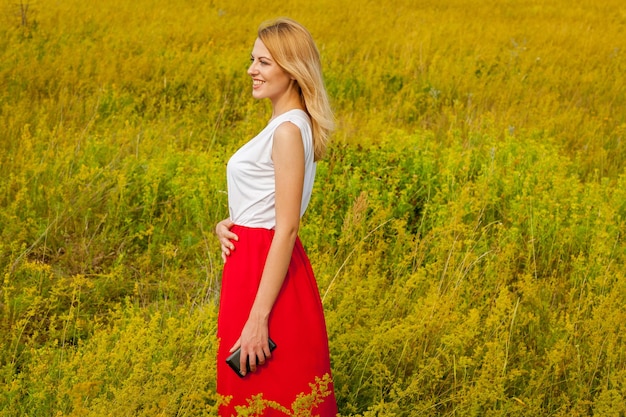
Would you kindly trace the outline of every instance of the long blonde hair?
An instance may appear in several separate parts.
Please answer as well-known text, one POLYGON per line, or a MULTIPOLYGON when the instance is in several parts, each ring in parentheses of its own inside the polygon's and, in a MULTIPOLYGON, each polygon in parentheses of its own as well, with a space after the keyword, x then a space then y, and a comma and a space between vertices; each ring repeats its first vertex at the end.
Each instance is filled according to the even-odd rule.
POLYGON ((297 81, 303 106, 311 118, 312 124, 315 161, 319 160, 324 155, 330 135, 334 127, 333 114, 329 102, 322 75, 320 55, 311 35, 306 28, 294 20, 286 18, 279 18, 260 25, 258 32, 258 36, 279 66, 297 81))

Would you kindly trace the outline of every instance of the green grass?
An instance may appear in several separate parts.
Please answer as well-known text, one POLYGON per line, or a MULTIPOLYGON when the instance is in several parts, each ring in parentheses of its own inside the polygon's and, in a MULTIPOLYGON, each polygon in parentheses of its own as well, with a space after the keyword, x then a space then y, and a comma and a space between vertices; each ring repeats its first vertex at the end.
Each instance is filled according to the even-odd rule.
MULTIPOLYGON (((624 7, 615 0, 596 5, 558 0, 547 2, 394 2, 266 2, 258 6, 238 1, 132 2, 1 2, 0 39, 0 416, 214 416, 220 399, 215 393, 215 329, 222 259, 212 229, 227 214, 225 164, 230 154, 265 125, 269 105, 252 100, 245 70, 258 23, 285 14, 305 23, 319 44, 338 127, 326 159, 319 164, 316 187, 300 233, 315 270, 326 313, 335 386, 342 416, 618 416, 626 414, 625 310, 626 128, 624 7)), ((323 383, 294 407, 294 415, 306 415, 306 405, 323 392, 323 383)), ((268 404, 256 402, 244 414, 268 404)))

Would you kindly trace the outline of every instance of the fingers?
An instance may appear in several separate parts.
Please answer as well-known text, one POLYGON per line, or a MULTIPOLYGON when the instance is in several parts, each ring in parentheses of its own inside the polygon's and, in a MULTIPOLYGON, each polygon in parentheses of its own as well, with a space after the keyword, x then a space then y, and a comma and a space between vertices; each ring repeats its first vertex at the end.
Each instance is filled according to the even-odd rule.
POLYGON ((235 246, 233 242, 238 242, 238 236, 230 230, 235 224, 229 219, 225 219, 218 223, 215 230, 217 236, 220 243, 223 261, 226 262, 227 257, 230 256, 231 252, 235 250, 235 246))
POLYGON ((235 351, 241 346, 241 338, 239 338, 231 348, 230 347, 229 353, 233 353, 235 351))
POLYGON ((226 263, 227 259, 227 257, 231 255, 231 252, 235 250, 234 244, 230 243, 227 245, 223 245, 225 244, 220 245, 221 249, 221 255, 224 263, 226 263))
MULTIPOLYGON (((243 377, 249 372, 256 372, 259 366, 262 366, 266 364, 267 359, 271 358, 271 354, 268 346, 261 349, 252 350, 248 351, 247 349, 242 348, 240 359, 240 372, 243 377)), ((230 350, 231 353, 241 346, 239 340, 230 350)))
POLYGON ((266 359, 270 359, 272 356, 271 352, 269 348, 269 342, 263 349, 264 358, 266 359))
POLYGON ((220 239, 220 241, 221 247, 223 252, 227 253, 228 256, 232 250, 233 251, 235 248, 233 241, 226 239, 220 239))
POLYGON ((220 240, 224 245, 229 247, 233 251, 235 246, 234 246, 233 242, 237 242, 239 240, 237 235, 235 233, 228 231, 220 240))
POLYGON ((229 219, 225 219, 217 224, 215 231, 221 242, 224 239, 229 240, 233 240, 238 241, 238 236, 230 230, 235 224, 229 219))
POLYGON ((257 367, 256 364, 256 355, 252 352, 248 354, 244 354, 243 348, 240 357, 240 372, 244 377, 248 371, 255 372, 257 367))
POLYGON ((267 324, 264 319, 259 321, 255 316, 254 318, 249 318, 243 328, 239 338, 235 344, 231 349, 231 352, 241 347, 240 355, 239 355, 241 375, 244 376, 249 372, 255 372, 259 366, 265 365, 267 359, 271 357, 269 345, 269 341, 267 324))
POLYGON ((242 370, 241 374, 245 376, 248 370, 251 372, 256 372, 259 366, 265 365, 267 357, 262 349, 260 352, 252 352, 247 355, 241 355, 240 360, 240 369, 242 370), (248 366, 245 365, 248 364, 248 366))
POLYGON ((228 229, 224 227, 217 229, 218 230, 217 234, 220 241, 220 242, 225 243, 232 241, 238 241, 238 235, 237 235, 228 229))
MULTIPOLYGON (((256 360, 256 355, 249 355, 247 359, 248 359, 249 368, 250 372, 256 372, 257 367, 256 360)), ((246 370, 248 369, 246 368, 245 368, 246 370)))

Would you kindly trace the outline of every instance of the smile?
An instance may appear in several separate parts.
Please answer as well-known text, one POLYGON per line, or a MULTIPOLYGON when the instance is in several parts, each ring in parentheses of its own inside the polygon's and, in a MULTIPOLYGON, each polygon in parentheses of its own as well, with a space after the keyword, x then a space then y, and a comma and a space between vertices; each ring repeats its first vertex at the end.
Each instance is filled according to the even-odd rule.
POLYGON ((265 83, 265 81, 258 80, 254 79, 256 80, 253 80, 253 85, 261 85, 265 83))

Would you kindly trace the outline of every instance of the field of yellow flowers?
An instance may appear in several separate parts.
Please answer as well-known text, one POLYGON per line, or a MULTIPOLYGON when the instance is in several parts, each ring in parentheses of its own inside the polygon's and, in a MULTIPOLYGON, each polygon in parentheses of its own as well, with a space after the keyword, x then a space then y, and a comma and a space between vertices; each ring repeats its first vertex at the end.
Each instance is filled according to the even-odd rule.
MULTIPOLYGON (((1 0, 0 13, 0 416, 212 416, 221 400, 215 393, 216 307, 220 289, 221 259, 213 231, 215 222, 226 217, 225 164, 230 154, 263 127, 269 116, 268 103, 253 101, 246 69, 259 22, 287 15, 307 25, 319 45, 338 127, 325 160, 321 162, 311 203, 300 232, 315 270, 326 313, 337 398, 342 416, 622 416, 626 415, 626 8, 622 1, 511 0, 267 1, 256 4, 239 0, 109 0, 105 1, 1 0)), ((268 404, 260 402, 240 411, 251 416, 268 404)), ((301 402, 292 415, 308 416, 301 402)), ((314 401, 316 389, 303 398, 314 401)))

